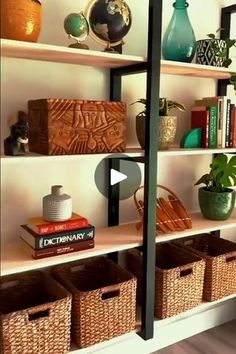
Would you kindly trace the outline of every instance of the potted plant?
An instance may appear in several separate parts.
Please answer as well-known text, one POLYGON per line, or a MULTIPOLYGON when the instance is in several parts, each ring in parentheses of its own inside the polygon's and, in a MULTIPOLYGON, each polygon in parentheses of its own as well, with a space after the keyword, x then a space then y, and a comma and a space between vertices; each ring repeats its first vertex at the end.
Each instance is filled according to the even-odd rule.
POLYGON ((236 185, 236 155, 228 159, 227 155, 223 154, 218 154, 213 160, 210 166, 211 169, 209 173, 203 175, 194 185, 204 184, 207 186, 199 188, 199 203, 201 211, 204 217, 211 220, 225 220, 229 218, 232 212, 235 205, 235 191, 231 187, 236 185))
MULTIPOLYGON (((168 100, 167 98, 159 98, 159 113, 160 119, 158 129, 158 149, 165 150, 169 148, 170 144, 172 144, 174 140, 176 131, 177 121, 177 116, 171 116, 170 113, 173 109, 177 109, 181 111, 185 111, 186 107, 182 104, 172 100, 168 100)), ((143 149, 145 148, 145 129, 146 107, 146 99, 142 98, 131 104, 140 103, 144 105, 144 109, 136 116, 136 132, 138 140, 140 144, 143 149)))
MULTIPOLYGON (((232 39, 228 38, 224 39, 220 39, 216 38, 217 33, 225 29, 219 28, 215 33, 211 33, 207 35, 207 39, 197 41, 196 60, 196 64, 210 65, 220 67, 224 67, 228 68, 232 62, 232 60, 229 56, 229 51, 231 47, 236 47, 236 39, 232 39)), ((233 86, 236 93, 236 72, 231 72, 230 82, 233 86)))
POLYGON ((197 43, 197 51, 196 62, 199 64, 209 65, 221 67, 228 67, 232 63, 232 59, 228 57, 229 53, 229 49, 232 47, 236 47, 236 39, 232 39, 228 38, 224 39, 220 39, 216 38, 217 33, 223 30, 225 30, 220 27, 215 33, 211 33, 207 35, 208 39, 198 40, 197 43))

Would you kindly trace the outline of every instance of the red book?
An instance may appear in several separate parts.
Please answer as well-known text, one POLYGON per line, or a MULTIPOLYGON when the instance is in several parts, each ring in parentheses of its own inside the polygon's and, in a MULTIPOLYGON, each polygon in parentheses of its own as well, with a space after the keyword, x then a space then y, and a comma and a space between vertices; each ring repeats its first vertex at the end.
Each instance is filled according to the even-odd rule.
POLYGON ((232 147, 235 148, 236 148, 236 106, 235 106, 233 111, 232 120, 232 147))
POLYGON ((50 222, 46 221, 41 217, 28 218, 26 221, 28 228, 40 235, 45 235, 47 234, 60 232, 77 229, 86 227, 88 226, 88 222, 87 218, 75 213, 72 213, 72 217, 68 220, 61 222, 50 222))
POLYGON ((27 246, 30 253, 33 259, 41 259, 43 258, 55 256, 69 253, 94 248, 94 239, 90 239, 92 240, 87 240, 76 243, 70 245, 62 246, 57 246, 45 249, 42 249, 38 250, 34 249, 30 246, 23 240, 22 240, 27 246))
POLYGON ((192 129, 197 128, 201 128, 202 130, 202 147, 204 148, 208 148, 209 146, 209 110, 202 110, 202 107, 200 106, 198 107, 193 107, 191 114, 191 127, 192 129))

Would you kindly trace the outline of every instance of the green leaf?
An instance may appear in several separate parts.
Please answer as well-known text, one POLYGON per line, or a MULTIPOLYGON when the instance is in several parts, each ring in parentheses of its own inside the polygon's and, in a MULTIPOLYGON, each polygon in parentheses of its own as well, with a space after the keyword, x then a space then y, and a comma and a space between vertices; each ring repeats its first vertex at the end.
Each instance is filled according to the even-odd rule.
POLYGON ((208 186, 211 180, 211 178, 210 174, 206 174, 202 176, 195 184, 196 185, 202 184, 203 183, 207 185, 205 186, 208 186))
POLYGON ((217 33, 225 30, 225 28, 221 28, 221 27, 217 29, 216 32, 217 33))
POLYGON ((236 185, 236 156, 230 157, 232 158, 228 161, 227 155, 223 154, 218 154, 214 159, 211 165, 211 171, 210 173, 213 177, 217 185, 221 185, 222 189, 224 189, 236 185))
POLYGON ((216 35, 215 37, 215 34, 211 33, 206 35, 209 36, 207 37, 214 39, 215 39, 216 35))
POLYGON ((232 39, 227 39, 225 40, 226 44, 226 45, 228 49, 235 45, 236 41, 235 39, 231 40, 232 39))
POLYGON ((227 68, 232 62, 232 60, 230 59, 226 59, 224 60, 222 65, 224 65, 222 66, 227 68))

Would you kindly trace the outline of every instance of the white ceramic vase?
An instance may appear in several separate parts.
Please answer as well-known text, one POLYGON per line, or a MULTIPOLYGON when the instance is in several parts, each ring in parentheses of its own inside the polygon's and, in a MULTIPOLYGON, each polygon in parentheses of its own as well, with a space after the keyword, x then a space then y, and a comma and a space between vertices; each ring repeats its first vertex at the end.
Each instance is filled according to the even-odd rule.
POLYGON ((46 221, 50 221, 54 222, 63 221, 70 219, 72 215, 72 197, 66 194, 63 194, 63 186, 59 185, 55 185, 51 187, 51 194, 47 195, 43 197, 43 217, 46 221))

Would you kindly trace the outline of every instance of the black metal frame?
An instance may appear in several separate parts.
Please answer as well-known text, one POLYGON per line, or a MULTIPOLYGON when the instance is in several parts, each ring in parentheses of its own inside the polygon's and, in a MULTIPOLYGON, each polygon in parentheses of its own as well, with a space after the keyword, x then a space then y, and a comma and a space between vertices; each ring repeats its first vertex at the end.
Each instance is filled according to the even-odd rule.
MULTIPOLYGON (((236 4, 230 6, 222 8, 221 13, 221 28, 225 29, 222 31, 221 32, 220 38, 223 39, 229 38, 230 36, 231 19, 231 15, 234 13, 236 13, 236 4)), ((223 96, 227 94, 227 87, 230 83, 230 80, 218 80, 217 95, 219 96, 223 96)))
MULTIPOLYGON (((143 242, 142 250, 143 252, 143 296, 141 326, 140 336, 146 340, 153 338, 154 313, 155 257, 156 215, 156 194, 157 168, 157 126, 159 123, 159 118, 156 113, 159 111, 158 103, 160 80, 161 43, 162 13, 162 0, 149 0, 148 52, 147 62, 110 70, 110 100, 121 101, 122 76, 134 74, 143 72, 147 72, 147 83, 146 96, 147 100, 146 111, 145 152, 144 157, 131 158, 127 156, 121 158, 133 161, 145 163, 144 197, 143 242)), ((108 212, 108 225, 113 226, 119 224, 119 187, 109 185, 108 212)), ((221 27, 226 28, 221 37, 229 35, 231 14, 236 12, 236 4, 222 9, 221 27)), ((230 80, 219 80, 218 85, 218 95, 225 95, 230 80)), ((111 168, 119 169, 119 158, 110 160, 109 167, 109 176, 111 168)), ((109 255, 113 260, 118 261, 118 252, 109 255)), ((220 230, 210 233, 216 237, 220 237, 220 230)))
MULTIPOLYGON (((147 62, 116 69, 111 69, 110 74, 110 100, 121 100, 121 77, 125 75, 129 75, 143 72, 147 72, 147 86, 146 91, 147 103, 146 108, 147 112, 146 116, 145 147, 145 152, 144 157, 132 158, 127 157, 127 160, 145 163, 144 190, 144 199, 143 240, 143 293, 142 316, 140 336, 146 340, 153 337, 154 311, 155 261, 156 212, 156 197, 157 163, 157 133, 156 135, 158 121, 156 112, 159 112, 158 101, 159 94, 161 41, 156 40, 161 37, 162 19, 162 0, 149 0, 148 51, 147 62)), ((108 225, 116 225, 119 221, 119 191, 110 185, 108 208, 108 225)), ((117 257, 114 253, 112 257, 117 257)))

